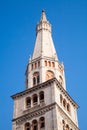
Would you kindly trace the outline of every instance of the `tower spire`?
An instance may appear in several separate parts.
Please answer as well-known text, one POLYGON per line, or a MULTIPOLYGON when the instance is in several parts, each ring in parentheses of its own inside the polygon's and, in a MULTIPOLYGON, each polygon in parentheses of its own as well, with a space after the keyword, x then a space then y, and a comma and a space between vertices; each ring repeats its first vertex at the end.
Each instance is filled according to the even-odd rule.
POLYGON ((39 23, 37 24, 36 29, 36 40, 34 50, 32 57, 32 59, 35 59, 39 57, 45 57, 43 56, 53 58, 55 58, 53 59, 58 60, 56 52, 53 41, 51 33, 51 25, 48 20, 47 21, 46 15, 44 10, 42 10, 41 18, 39 23))
POLYGON ((46 15, 44 10, 42 10, 41 20, 39 21, 43 21, 41 22, 46 21, 47 21, 46 15))

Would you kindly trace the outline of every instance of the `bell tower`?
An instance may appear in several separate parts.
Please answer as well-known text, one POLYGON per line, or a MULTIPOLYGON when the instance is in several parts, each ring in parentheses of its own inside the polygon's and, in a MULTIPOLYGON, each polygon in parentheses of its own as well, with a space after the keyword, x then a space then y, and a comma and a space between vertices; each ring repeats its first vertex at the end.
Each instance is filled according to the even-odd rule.
POLYGON ((79 130, 78 126, 77 111, 78 106, 76 103, 70 96, 66 90, 65 76, 64 71, 64 67, 63 63, 60 63, 56 52, 52 37, 52 32, 51 25, 48 20, 47 21, 46 15, 44 10, 42 10, 41 18, 39 23, 37 24, 36 29, 36 39, 34 49, 32 56, 29 60, 29 62, 26 69, 26 89, 23 91, 19 93, 13 95, 12 98, 14 101, 14 108, 12 124, 12 130, 79 130))
POLYGON ((31 58, 27 67, 26 74, 26 88, 28 88, 32 87, 37 84, 40 83, 44 82, 54 77, 56 77, 61 83, 64 88, 65 89, 66 89, 64 73, 64 68, 63 64, 61 64, 58 60, 57 54, 55 49, 52 37, 51 29, 51 25, 47 19, 45 13, 45 12, 43 9, 40 21, 37 25, 36 28, 36 40, 33 54, 31 58), (31 77, 33 76, 33 81, 31 77))

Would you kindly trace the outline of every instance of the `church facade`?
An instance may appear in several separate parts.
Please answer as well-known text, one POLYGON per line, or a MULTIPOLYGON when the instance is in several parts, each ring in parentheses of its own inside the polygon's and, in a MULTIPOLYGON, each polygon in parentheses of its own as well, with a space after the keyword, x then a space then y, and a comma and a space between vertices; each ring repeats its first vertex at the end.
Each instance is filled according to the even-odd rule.
POLYGON ((65 76, 64 71, 64 67, 63 63, 60 63, 56 52, 52 38, 51 25, 47 19, 46 16, 45 11, 42 11, 40 22, 37 24, 36 29, 36 38, 35 45, 32 57, 29 60, 29 62, 26 69, 26 89, 23 91, 16 94, 12 95, 12 99, 14 100, 14 107, 12 125, 12 130, 79 130, 78 125, 77 110, 78 106, 76 102, 72 99, 66 90, 65 76))

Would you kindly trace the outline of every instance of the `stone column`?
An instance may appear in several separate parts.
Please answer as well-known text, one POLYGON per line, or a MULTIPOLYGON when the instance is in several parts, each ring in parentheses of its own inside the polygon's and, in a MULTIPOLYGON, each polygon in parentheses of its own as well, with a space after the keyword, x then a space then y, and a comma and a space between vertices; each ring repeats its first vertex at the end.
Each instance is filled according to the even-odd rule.
POLYGON ((33 97, 31 97, 31 107, 33 107, 33 97))

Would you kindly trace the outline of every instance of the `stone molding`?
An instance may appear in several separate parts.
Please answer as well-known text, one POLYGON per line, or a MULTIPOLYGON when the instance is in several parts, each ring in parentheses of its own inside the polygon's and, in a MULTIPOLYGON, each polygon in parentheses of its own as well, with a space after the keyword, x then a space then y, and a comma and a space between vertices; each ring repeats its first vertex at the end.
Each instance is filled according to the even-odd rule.
POLYGON ((42 108, 39 108, 39 109, 32 112, 27 112, 29 113, 25 114, 24 115, 19 117, 12 120, 14 122, 16 122, 16 124, 19 124, 31 119, 37 116, 40 116, 51 110, 55 108, 55 104, 57 103, 52 103, 54 104, 51 104, 42 108))
POLYGON ((49 87, 48 85, 50 85, 55 82, 57 86, 60 90, 72 104, 74 107, 78 108, 79 106, 78 105, 71 97, 68 93, 62 86, 56 78, 53 78, 45 82, 35 86, 26 90, 11 96, 12 98, 13 99, 20 98, 20 97, 33 92, 34 91, 38 90, 42 88, 49 87))

